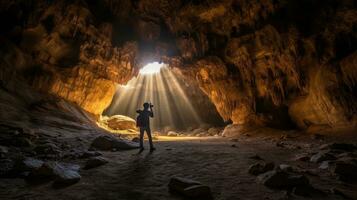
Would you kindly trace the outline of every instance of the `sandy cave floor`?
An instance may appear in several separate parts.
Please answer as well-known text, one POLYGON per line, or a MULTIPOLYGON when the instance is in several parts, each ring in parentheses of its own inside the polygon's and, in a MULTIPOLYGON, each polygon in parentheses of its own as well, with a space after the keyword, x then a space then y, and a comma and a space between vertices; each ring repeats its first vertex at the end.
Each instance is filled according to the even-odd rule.
MULTIPOLYGON (((313 186, 327 193, 326 196, 314 198, 315 199, 345 199, 339 195, 328 192, 333 188, 338 188, 353 198, 357 197, 357 185, 349 184, 337 181, 335 177, 324 170, 318 169, 318 164, 293 160, 295 156, 301 153, 311 152, 322 144, 334 139, 328 137, 323 140, 313 140, 309 137, 294 137, 282 139, 280 137, 244 135, 237 139, 219 138, 189 138, 177 140, 173 138, 162 138, 154 143, 158 149, 151 154, 147 149, 140 154, 135 150, 112 152, 101 152, 105 158, 111 160, 108 164, 89 170, 81 170, 82 179, 77 184, 61 189, 55 189, 51 187, 51 182, 39 185, 29 185, 22 179, 0 179, 0 199, 109 199, 124 200, 128 199, 141 200, 158 200, 181 199, 181 197, 169 194, 167 185, 171 176, 180 176, 196 180, 210 186, 215 200, 241 199, 304 199, 304 197, 289 195, 285 190, 272 190, 256 182, 256 177, 248 173, 249 166, 257 162, 251 156, 258 155, 266 161, 272 161, 277 165, 284 163, 291 165, 294 169, 299 170, 308 177, 313 186), (284 144, 277 146, 277 141, 284 144)), ((76 160, 71 162, 83 165, 84 160, 76 160)), ((351 141, 351 138, 345 138, 346 141, 351 141)))

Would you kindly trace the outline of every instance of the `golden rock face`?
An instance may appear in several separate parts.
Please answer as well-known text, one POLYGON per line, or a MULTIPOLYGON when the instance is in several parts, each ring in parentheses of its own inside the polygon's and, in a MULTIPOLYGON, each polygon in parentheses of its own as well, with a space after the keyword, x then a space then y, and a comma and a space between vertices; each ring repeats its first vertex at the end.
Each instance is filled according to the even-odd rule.
POLYGON ((304 1, 282 1, 264 0, 260 1, 240 0, 235 1, 229 0, 207 2, 195 1, 141 0, 136 2, 128 1, 100 1, 101 9, 93 5, 61 1, 49 4, 38 0, 31 11, 32 17, 20 16, 23 23, 12 29, 14 35, 20 39, 12 42, 13 52, 22 64, 17 67, 25 76, 34 88, 57 95, 75 103, 91 113, 100 114, 109 103, 114 93, 114 83, 124 84, 138 73, 138 66, 154 61, 163 61, 182 73, 186 78, 194 81, 213 103, 221 116, 226 120, 238 124, 251 123, 279 127, 291 122, 298 127, 305 128, 313 124, 327 124, 332 127, 341 124, 353 124, 356 120, 356 71, 356 47, 357 35, 355 29, 357 22, 357 13, 352 4, 344 1, 315 7, 304 1), (308 6, 311 10, 300 12, 308 6))
POLYGON ((77 104, 87 111, 97 115, 102 113, 105 108, 109 105, 115 92, 115 83, 124 84, 134 76, 136 72, 134 61, 137 53, 137 44, 134 42, 127 42, 119 47, 112 46, 112 29, 111 24, 105 23, 98 26, 94 26, 92 13, 85 7, 72 4, 59 3, 51 5, 41 17, 42 21, 47 21, 47 23, 39 23, 34 27, 30 27, 24 30, 21 46, 26 54, 35 55, 32 63, 38 67, 40 72, 29 78, 34 87, 48 93, 54 94, 67 100, 77 104), (68 12, 60 12, 61 9, 66 9, 68 12))

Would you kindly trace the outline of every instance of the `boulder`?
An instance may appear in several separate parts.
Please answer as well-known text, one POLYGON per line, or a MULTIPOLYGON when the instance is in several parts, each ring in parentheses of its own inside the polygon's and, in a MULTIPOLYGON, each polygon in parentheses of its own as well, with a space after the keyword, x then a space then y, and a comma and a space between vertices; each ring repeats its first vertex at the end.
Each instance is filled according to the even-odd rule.
POLYGON ((188 197, 195 198, 210 198, 211 196, 211 191, 209 187, 205 185, 194 185, 189 187, 188 187, 184 189, 183 194, 188 197))
POLYGON ((175 193, 177 193, 187 197, 194 198, 212 199, 212 196, 211 191, 209 187, 201 184, 201 183, 197 181, 179 177, 172 177, 168 185, 170 192, 175 193))
POLYGON ((227 137, 232 137, 244 134, 247 134, 244 136, 249 136, 248 132, 249 132, 257 128, 252 126, 252 127, 244 125, 232 124, 230 124, 225 127, 222 133, 222 136, 227 137))
POLYGON ((123 140, 113 136, 107 135, 101 135, 103 136, 99 136, 92 141, 91 147, 96 149, 105 151, 109 151, 113 149, 118 149, 125 150, 137 148, 139 147, 137 143, 132 142, 123 140))
POLYGON ((106 121, 107 126, 114 130, 128 130, 130 129, 135 130, 137 129, 136 125, 136 121, 133 119, 127 116, 119 115, 116 115, 109 117, 106 121))
POLYGON ((103 157, 93 157, 95 158, 90 158, 86 163, 84 169, 89 169, 97 167, 108 163, 109 161, 103 157))
POLYGON ((77 183, 81 178, 81 177, 78 171, 80 167, 77 165, 63 163, 53 162, 47 162, 37 169, 33 170, 30 174, 29 178, 33 180, 40 181, 41 179, 44 180, 54 180, 54 186, 62 186, 71 185, 77 183))
POLYGON ((287 189, 292 188, 298 186, 309 185, 309 181, 305 176, 301 175, 293 175, 283 171, 278 170, 274 170, 265 173, 258 176, 257 180, 261 183, 270 188, 277 189, 287 189))
POLYGON ((258 175, 274 169, 274 165, 275 166, 273 162, 268 162, 270 163, 258 163, 251 165, 248 172, 253 175, 258 175))

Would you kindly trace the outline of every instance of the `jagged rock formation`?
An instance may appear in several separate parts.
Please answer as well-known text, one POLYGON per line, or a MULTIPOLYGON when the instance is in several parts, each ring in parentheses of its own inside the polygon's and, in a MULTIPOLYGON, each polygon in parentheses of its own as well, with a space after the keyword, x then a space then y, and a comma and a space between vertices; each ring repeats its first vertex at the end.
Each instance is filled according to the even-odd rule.
POLYGON ((180 70, 188 79, 193 80, 215 105, 218 111, 223 118, 237 124, 255 124, 283 128, 299 127, 304 128, 314 125, 327 125, 333 127, 355 125, 356 119, 356 83, 357 79, 356 60, 357 35, 356 31, 357 17, 356 3, 350 0, 312 1, 263 0, 259 1, 239 0, 207 1, 203 0, 187 1, 183 0, 97 1, 90 0, 69 2, 63 1, 46 1, 26 2, 21 0, 10 3, 1 3, 0 13, 11 18, 10 22, 5 22, 2 16, 4 42, 3 58, 16 64, 14 68, 24 74, 33 87, 49 93, 55 94, 76 103, 91 113, 100 114, 109 103, 114 93, 114 83, 124 83, 137 73, 137 67, 153 60, 161 60, 180 70), (18 8, 24 11, 16 16, 10 13, 18 8))
MULTIPOLYGON (((32 85, 42 91, 54 94, 76 103, 86 110, 94 114, 100 114, 110 103, 115 91, 115 83, 126 83, 135 73, 135 56, 137 52, 137 46, 135 42, 127 42, 120 47, 113 47, 111 42, 112 32, 112 26, 110 23, 100 22, 95 23, 95 18, 89 9, 83 3, 79 2, 69 3, 64 1, 50 3, 46 1, 30 2, 17 1, 12 3, 4 4, 2 8, 5 14, 13 9, 18 9, 24 7, 28 9, 26 13, 19 14, 16 19, 21 21, 22 25, 14 23, 8 33, 11 36, 15 35, 20 38, 17 46, 11 46, 23 59, 23 65, 21 70, 32 85), (20 33, 14 33, 14 31, 20 31, 20 33)), ((4 52, 5 56, 9 52, 4 52)))

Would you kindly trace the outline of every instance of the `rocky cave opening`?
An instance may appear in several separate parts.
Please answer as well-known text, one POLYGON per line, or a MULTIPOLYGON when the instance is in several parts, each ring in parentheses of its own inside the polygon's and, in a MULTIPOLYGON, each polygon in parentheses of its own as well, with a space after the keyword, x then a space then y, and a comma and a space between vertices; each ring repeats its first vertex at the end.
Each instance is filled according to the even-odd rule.
POLYGON ((317 199, 332 200, 357 199, 357 7, 356 0, 108 0, 13 0, 0 2, 0 199, 42 199, 77 200, 81 199, 166 200, 189 199, 201 200, 218 199, 317 199), (139 129, 135 126, 136 111, 145 102, 153 102, 155 116, 152 120, 153 145, 145 138, 143 148, 140 148, 139 129))
MULTIPOLYGON (((128 116, 132 122, 137 116, 137 110, 142 109, 142 105, 146 102, 150 102, 151 104, 155 105, 153 109, 155 118, 151 121, 151 126, 156 135, 169 135, 198 136, 207 135, 207 130, 211 127, 210 136, 218 135, 225 123, 217 111, 214 105, 209 99, 207 95, 202 92, 198 85, 191 80, 187 80, 178 69, 172 69, 166 63, 152 62, 140 68, 138 75, 130 80, 124 85, 117 85, 116 92, 110 105, 104 111, 98 122, 108 130, 122 133, 129 128, 122 125, 122 120, 128 120, 128 116)), ((136 136, 137 131, 135 131, 133 122, 130 127, 136 136)))

